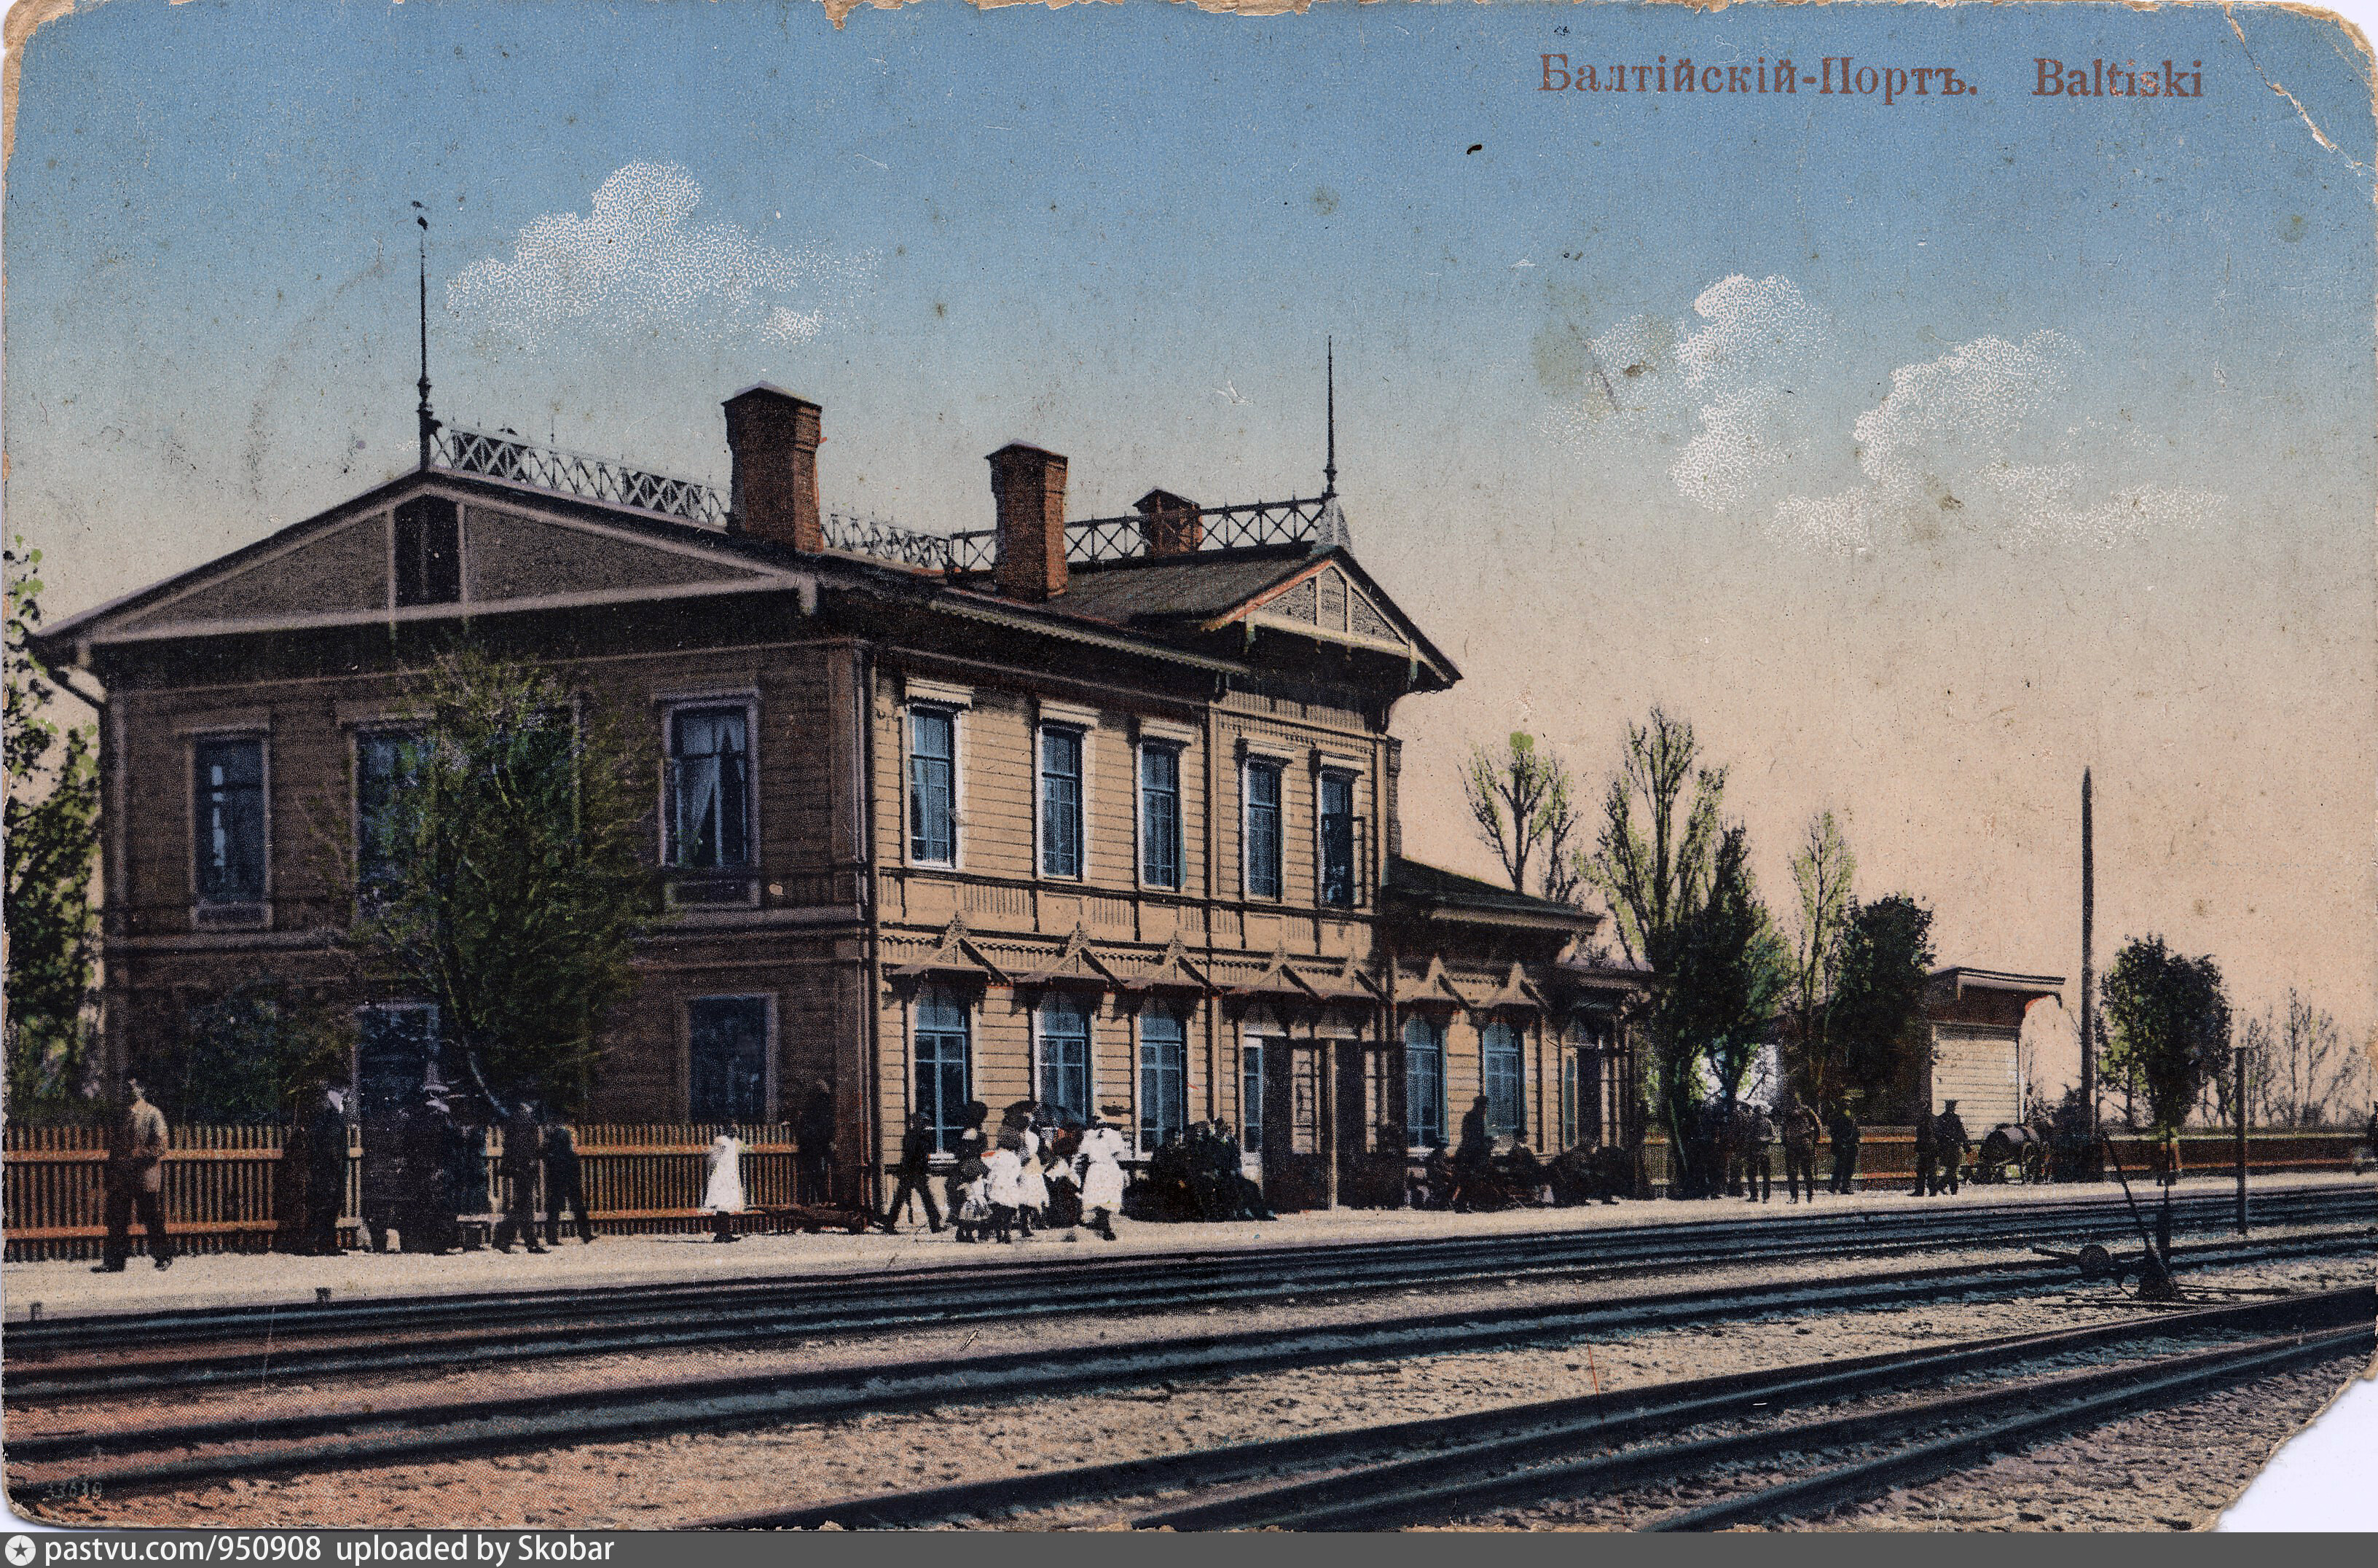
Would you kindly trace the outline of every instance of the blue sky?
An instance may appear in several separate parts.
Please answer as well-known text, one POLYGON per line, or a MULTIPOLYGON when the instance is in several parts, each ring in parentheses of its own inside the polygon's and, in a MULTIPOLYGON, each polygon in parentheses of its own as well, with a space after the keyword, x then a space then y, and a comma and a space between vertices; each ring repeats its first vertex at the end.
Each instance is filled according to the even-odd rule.
MULTIPOLYGON (((932 529, 987 524, 985 452, 1023 438, 1071 455, 1076 515, 1118 512, 1156 483, 1214 502, 1309 492, 1318 483, 1322 340, 1339 342, 1341 479, 1361 555, 1470 672, 1457 694, 1404 708, 1418 799, 1447 797, 1461 748, 1526 722, 1600 778, 1626 719, 1658 699, 1691 714, 1734 778, 1777 901, 1788 841, 1814 808, 1848 813, 1872 894, 1909 886, 1940 906, 1944 957, 2020 969, 2074 970, 2072 782, 2097 766, 2109 922, 2222 956, 2250 1004, 2293 980, 2361 1019, 2371 986, 2372 356, 2372 112, 2361 61, 2335 27, 2278 14, 2118 7, 1339 6, 1260 21, 1156 6, 859 10, 840 31, 800 6, 430 4, 326 7, 116 0, 44 27, 27 58, 6 199, 9 523, 52 550, 54 609, 90 603, 255 537, 411 464, 414 199, 433 214, 433 368, 440 414, 680 473, 725 476, 720 397, 765 378, 825 404, 827 503, 932 529), (1543 52, 1603 62, 1676 58, 1954 66, 1980 92, 1956 101, 1540 92, 1543 52), (2204 62, 2202 102, 2035 99, 2040 56, 2204 62)), ((1473 855, 1453 814, 1414 812, 1414 846, 1444 860, 1473 855)))

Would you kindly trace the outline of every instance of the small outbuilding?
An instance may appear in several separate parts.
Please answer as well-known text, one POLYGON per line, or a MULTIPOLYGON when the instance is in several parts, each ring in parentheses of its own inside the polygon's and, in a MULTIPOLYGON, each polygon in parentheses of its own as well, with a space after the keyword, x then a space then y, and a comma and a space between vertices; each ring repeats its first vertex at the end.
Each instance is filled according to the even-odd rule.
POLYGON ((2023 1113, 2020 1043, 2024 1019, 2032 1004, 2051 995, 2061 1005, 2062 976, 2021 974, 1960 966, 1937 971, 1929 980, 1911 1037, 1898 1097, 1899 1120, 1912 1119, 1916 1113, 1938 1115, 1951 1099, 1958 1102, 1960 1116, 1976 1136, 1993 1125, 2018 1120, 2023 1113))

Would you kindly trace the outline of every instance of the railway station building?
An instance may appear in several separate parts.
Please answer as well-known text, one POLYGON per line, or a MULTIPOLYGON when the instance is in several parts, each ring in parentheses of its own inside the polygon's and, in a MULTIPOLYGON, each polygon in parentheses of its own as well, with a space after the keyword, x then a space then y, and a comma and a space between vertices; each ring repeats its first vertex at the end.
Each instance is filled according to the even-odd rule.
POLYGON ((332 993, 359 1018, 355 1080, 366 1120, 433 1071, 438 1020, 424 998, 362 993, 336 949, 345 910, 312 835, 354 820, 408 730, 404 678, 459 638, 546 668, 646 738, 655 782, 647 848, 665 877, 667 918, 640 948, 638 995, 610 1020, 590 1117, 631 1122, 758 1123, 787 1118, 822 1080, 835 1104, 837 1190, 871 1200, 912 1112, 953 1140, 966 1102, 1035 1099, 1081 1116, 1112 1105, 1142 1153, 1194 1119, 1228 1124, 1279 1206, 1400 1203, 1405 1165, 1484 1094, 1496 1132, 1544 1151, 1640 1137, 1624 1006, 1644 977, 1579 959, 1601 917, 1413 862, 1401 852, 1398 702, 1450 688, 1459 672, 1356 561, 1333 478, 1311 498, 1219 507, 1152 488, 1127 516, 1069 520, 1065 457, 1019 443, 990 454, 989 529, 941 537, 841 516, 821 507, 821 406, 763 385, 725 402, 731 493, 465 429, 437 430, 418 468, 198 568, 51 627, 36 644, 44 660, 102 688, 105 1041, 114 1067, 260 973, 332 993))

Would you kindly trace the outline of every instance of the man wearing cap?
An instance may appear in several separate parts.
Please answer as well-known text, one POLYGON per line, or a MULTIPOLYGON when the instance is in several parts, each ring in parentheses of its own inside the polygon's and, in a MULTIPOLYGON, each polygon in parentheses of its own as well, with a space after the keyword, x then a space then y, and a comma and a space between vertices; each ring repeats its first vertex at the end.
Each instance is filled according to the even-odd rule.
POLYGON ((162 1113, 147 1100, 139 1079, 127 1076, 124 1081, 126 1103, 111 1129, 104 1174, 106 1236, 100 1272, 123 1272, 130 1252, 130 1230, 136 1211, 148 1235, 150 1254, 157 1269, 169 1268, 174 1256, 163 1216, 162 1198, 162 1164, 168 1148, 168 1129, 162 1113))
POLYGON ((1948 1099, 1935 1125, 1936 1153, 1941 1167, 1934 1188, 1936 1192, 1944 1188, 1952 1196, 1958 1191, 1961 1168, 1970 1146, 1967 1131, 1956 1111, 1957 1100, 1948 1099))

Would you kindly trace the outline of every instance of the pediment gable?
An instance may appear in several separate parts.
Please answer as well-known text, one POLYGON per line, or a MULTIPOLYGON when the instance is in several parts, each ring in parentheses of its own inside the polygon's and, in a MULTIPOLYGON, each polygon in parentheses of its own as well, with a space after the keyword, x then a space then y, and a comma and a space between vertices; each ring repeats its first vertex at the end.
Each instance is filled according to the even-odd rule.
POLYGON ((1208 621, 1208 630, 1236 624, 1284 632, 1322 642, 1382 653, 1435 669, 1449 681, 1452 669, 1413 623, 1344 551, 1333 551, 1208 621))
POLYGON ((814 593, 811 578, 736 552, 688 527, 662 529, 496 503, 470 494, 446 493, 459 507, 460 597, 445 603, 399 606, 394 602, 395 516, 400 503, 414 495, 442 493, 434 483, 397 485, 51 629, 90 642, 137 641, 618 603, 781 588, 814 593))

